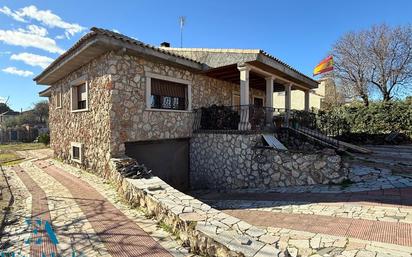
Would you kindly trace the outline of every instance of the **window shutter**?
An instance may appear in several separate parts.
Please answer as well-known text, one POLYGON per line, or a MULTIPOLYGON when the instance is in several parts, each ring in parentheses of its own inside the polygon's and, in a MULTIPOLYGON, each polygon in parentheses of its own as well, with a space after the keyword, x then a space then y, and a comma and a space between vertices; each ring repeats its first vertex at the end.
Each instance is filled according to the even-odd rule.
POLYGON ((162 80, 152 78, 151 81, 151 94, 153 95, 166 96, 175 97, 186 98, 186 91, 187 85, 174 82, 173 82, 162 80))

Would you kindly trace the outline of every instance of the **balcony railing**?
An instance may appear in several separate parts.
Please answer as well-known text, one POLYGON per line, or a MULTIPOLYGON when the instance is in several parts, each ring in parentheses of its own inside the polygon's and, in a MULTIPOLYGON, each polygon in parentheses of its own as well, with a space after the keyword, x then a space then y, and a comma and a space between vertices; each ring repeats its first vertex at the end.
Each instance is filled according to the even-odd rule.
POLYGON ((203 107, 195 110, 194 130, 242 130, 261 131, 274 128, 274 126, 283 126, 285 123, 285 109, 268 107, 261 107, 253 105, 223 106, 218 106, 214 105, 209 107, 203 107))
POLYGON ((194 110, 195 117, 194 122, 194 131, 209 130, 218 131, 216 130, 227 131, 268 131, 272 132, 284 128, 309 137, 316 141, 320 141, 334 147, 339 147, 339 141, 333 137, 341 135, 342 131, 333 121, 324 119, 319 115, 315 113, 304 111, 290 110, 287 112, 282 108, 260 107, 253 105, 229 106, 221 106, 211 105, 213 106, 200 108, 194 110))

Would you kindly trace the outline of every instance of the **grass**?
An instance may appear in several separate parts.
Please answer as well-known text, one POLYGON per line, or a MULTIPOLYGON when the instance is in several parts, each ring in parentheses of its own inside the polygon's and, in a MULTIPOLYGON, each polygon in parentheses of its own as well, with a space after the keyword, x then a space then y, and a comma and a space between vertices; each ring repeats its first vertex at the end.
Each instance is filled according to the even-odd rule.
POLYGON ((2 164, 8 166, 18 164, 23 159, 19 154, 18 156, 17 151, 23 151, 32 150, 43 149, 47 147, 43 144, 37 143, 17 143, 15 144, 1 144, 0 147, 0 164, 2 164))

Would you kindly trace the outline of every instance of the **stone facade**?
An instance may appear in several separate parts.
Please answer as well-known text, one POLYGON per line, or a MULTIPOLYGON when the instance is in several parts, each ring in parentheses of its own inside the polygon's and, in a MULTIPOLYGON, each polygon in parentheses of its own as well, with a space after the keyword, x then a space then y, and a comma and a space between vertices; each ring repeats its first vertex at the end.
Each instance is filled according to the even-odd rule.
MULTIPOLYGON (((173 78, 188 80, 192 86, 192 109, 214 104, 223 105, 232 105, 232 97, 234 93, 239 92, 239 85, 215 79, 181 68, 140 57, 133 56, 116 52, 109 52, 83 66, 57 82, 51 87, 50 114, 51 148, 54 150, 56 157, 73 164, 79 166, 77 162, 71 162, 71 142, 83 143, 83 162, 81 166, 102 173, 107 172, 109 159, 115 156, 121 156, 125 150, 124 143, 133 141, 187 138, 191 136, 194 114, 190 111, 163 111, 146 109, 146 90, 147 72, 173 78), (87 111, 77 112, 71 112, 71 82, 84 77, 88 84, 88 95, 89 107, 87 111), (57 109, 56 100, 61 89, 62 95, 62 107, 57 109)), ((250 96, 264 96, 264 91, 252 89, 250 96)))
POLYGON ((346 179, 348 174, 348 170, 343 164, 341 157, 332 150, 327 150, 310 153, 293 152, 259 148, 262 144, 261 134, 229 134, 195 133, 191 139, 190 148, 190 163, 191 169, 190 176, 192 188, 197 189, 209 188, 218 189, 265 188, 301 185, 339 183, 346 179))
MULTIPOLYGON (((71 158, 71 143, 75 141, 84 145, 83 151, 84 161, 82 166, 101 173, 107 166, 110 159, 110 111, 112 107, 111 100, 112 93, 111 88, 111 77, 107 70, 108 62, 111 56, 110 54, 106 54, 85 65, 59 81, 51 87, 51 96, 49 108, 49 118, 51 141, 51 147, 54 151, 56 157, 65 161, 70 162, 71 158), (88 95, 89 107, 87 111, 75 112, 71 112, 71 82, 84 76, 88 83, 88 95), (61 108, 58 108, 56 99, 60 90, 62 93, 62 101, 61 108)), ((72 164, 78 165, 75 161, 72 164)))

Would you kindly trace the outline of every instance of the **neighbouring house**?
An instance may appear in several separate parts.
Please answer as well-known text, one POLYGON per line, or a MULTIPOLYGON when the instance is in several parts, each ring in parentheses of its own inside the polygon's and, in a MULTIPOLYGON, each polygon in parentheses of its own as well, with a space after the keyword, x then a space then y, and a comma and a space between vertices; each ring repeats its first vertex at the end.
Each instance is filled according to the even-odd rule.
POLYGON ((20 115, 20 112, 17 112, 10 110, 0 114, 0 127, 2 127, 6 121, 10 119, 16 117, 14 116, 20 115))
POLYGON ((282 144, 276 139, 306 148, 310 140, 275 128, 292 127, 291 116, 292 91, 301 90, 305 97, 301 100, 305 110, 310 110, 309 93, 318 87, 318 82, 306 76, 280 60, 261 50, 190 48, 172 48, 167 42, 158 47, 152 46, 115 32, 93 27, 89 32, 34 79, 38 84, 50 86, 39 94, 50 98, 49 123, 51 139, 51 147, 58 158, 92 170, 106 177, 110 169, 112 158, 126 155, 136 159, 152 169, 153 173, 179 189, 198 188, 202 187, 227 189, 315 184, 320 183, 335 183, 343 180, 346 173, 339 155, 316 146, 308 151, 282 151, 270 146, 282 144), (274 109, 273 92, 284 92, 284 107, 274 109), (261 137, 265 130, 267 140, 276 140, 268 145, 261 137))
MULTIPOLYGON (((319 80, 319 84, 318 88, 310 90, 309 95, 309 110, 317 110, 322 109, 333 103, 338 103, 342 101, 337 90, 334 80, 328 77, 326 77, 319 80)), ((305 110, 305 93, 300 90, 291 90, 291 97, 292 101, 291 104, 291 108, 297 110, 305 110)), ((274 108, 284 108, 285 104, 285 92, 274 92, 274 108)))

